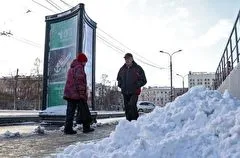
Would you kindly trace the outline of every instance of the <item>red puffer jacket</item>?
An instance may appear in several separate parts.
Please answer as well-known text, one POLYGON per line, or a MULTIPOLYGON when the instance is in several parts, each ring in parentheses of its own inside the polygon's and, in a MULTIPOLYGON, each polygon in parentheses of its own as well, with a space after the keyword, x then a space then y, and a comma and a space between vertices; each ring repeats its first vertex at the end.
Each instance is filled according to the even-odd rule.
POLYGON ((67 79, 64 90, 64 96, 63 98, 67 100, 69 99, 78 100, 82 99, 86 101, 87 101, 87 85, 86 74, 84 70, 84 65, 76 59, 71 63, 70 69, 68 70, 67 79))

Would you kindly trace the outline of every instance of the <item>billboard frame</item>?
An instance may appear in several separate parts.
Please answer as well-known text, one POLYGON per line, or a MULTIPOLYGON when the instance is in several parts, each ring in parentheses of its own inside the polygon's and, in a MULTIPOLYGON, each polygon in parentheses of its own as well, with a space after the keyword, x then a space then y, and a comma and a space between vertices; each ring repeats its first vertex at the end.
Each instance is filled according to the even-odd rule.
POLYGON ((83 41, 82 43, 83 37, 83 21, 87 22, 88 26, 89 26, 93 29, 92 46, 92 95, 91 100, 92 106, 92 110, 96 109, 95 108, 95 103, 94 99, 95 95, 95 60, 96 54, 95 56, 96 46, 96 26, 97 24, 90 18, 88 16, 85 11, 84 6, 85 5, 81 3, 69 10, 56 14, 48 16, 45 17, 46 26, 45 35, 45 43, 44 54, 43 83, 43 91, 42 106, 42 110, 44 110, 47 108, 48 82, 49 76, 48 72, 49 66, 48 68, 49 60, 49 54, 50 48, 49 44, 50 40, 50 34, 51 24, 57 23, 66 20, 70 19, 76 16, 77 16, 77 21, 76 50, 75 49, 76 54, 76 56, 78 52, 82 52, 83 46, 83 41))

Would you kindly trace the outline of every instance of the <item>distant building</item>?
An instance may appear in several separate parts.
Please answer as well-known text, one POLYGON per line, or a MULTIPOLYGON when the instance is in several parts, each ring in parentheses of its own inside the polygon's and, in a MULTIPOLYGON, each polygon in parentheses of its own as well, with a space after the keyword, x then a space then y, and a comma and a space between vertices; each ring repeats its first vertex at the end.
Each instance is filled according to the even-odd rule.
POLYGON ((181 88, 174 88, 173 91, 174 98, 175 98, 187 92, 188 90, 188 88, 183 88, 185 89, 181 88))
POLYGON ((154 103, 155 105, 160 106, 165 106, 166 103, 170 101, 170 87, 151 87, 145 88, 145 87, 143 88, 138 100, 141 101, 149 101, 154 103))
MULTIPOLYGON (((156 87, 150 87, 146 88, 146 87, 143 88, 138 100, 141 101, 149 101, 154 103, 155 105, 160 106, 165 106, 166 103, 170 102, 170 91, 171 91, 170 87, 160 87, 154 86, 156 87)), ((183 88, 173 88, 174 99, 175 98, 180 95, 181 95, 186 92, 187 92, 188 88, 184 88, 184 91, 183 88)))
POLYGON ((204 72, 192 72, 190 71, 188 75, 188 87, 190 88, 198 85, 202 85, 210 89, 214 89, 215 75, 215 73, 211 72, 210 73, 204 72))

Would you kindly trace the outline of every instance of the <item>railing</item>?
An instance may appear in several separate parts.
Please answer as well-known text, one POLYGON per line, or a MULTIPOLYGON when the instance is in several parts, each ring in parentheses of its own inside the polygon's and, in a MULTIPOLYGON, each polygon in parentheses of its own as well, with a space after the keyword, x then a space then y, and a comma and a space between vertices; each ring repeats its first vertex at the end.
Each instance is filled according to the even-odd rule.
POLYGON ((234 68, 238 65, 240 58, 240 52, 239 47, 240 47, 239 43, 240 39, 240 10, 239 10, 237 18, 235 22, 226 46, 224 50, 223 54, 220 61, 215 74, 215 89, 217 89, 222 83, 234 68))

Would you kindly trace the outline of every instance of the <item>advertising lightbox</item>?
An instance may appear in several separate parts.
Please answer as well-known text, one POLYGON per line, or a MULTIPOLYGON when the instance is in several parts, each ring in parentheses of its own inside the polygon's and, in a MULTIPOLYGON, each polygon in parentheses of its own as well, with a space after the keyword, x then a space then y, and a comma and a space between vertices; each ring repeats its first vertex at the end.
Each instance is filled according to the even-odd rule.
POLYGON ((95 61, 96 23, 89 18, 85 12, 84 8, 84 4, 80 4, 75 7, 65 12, 49 16, 46 16, 46 25, 45 48, 44 60, 43 89, 43 95, 42 110, 45 110, 46 108, 59 106, 66 105, 66 102, 63 98, 63 94, 64 88, 66 81, 67 72, 70 66, 71 62, 75 59, 79 52, 85 53, 88 59, 88 62, 85 68, 85 71, 87 75, 88 100, 88 104, 94 109, 94 97, 95 73, 95 61))

